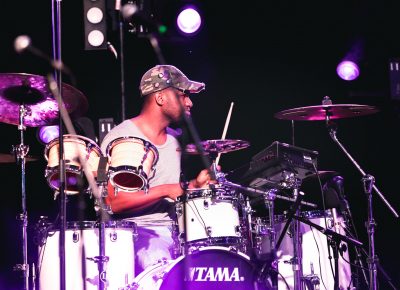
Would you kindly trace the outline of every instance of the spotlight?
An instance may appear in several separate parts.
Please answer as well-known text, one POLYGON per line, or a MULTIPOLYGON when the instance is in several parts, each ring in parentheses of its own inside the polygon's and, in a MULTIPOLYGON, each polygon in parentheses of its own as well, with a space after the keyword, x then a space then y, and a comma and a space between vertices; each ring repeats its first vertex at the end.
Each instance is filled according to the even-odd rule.
POLYGON ((106 36, 107 26, 105 16, 106 18, 106 9, 105 0, 84 0, 84 16, 85 38, 85 50, 92 50, 107 49, 107 41, 106 36))
POLYGON ((336 70, 339 77, 343 79, 344 80, 351 81, 356 79, 359 75, 359 69, 358 65, 354 62, 352 61, 346 60, 339 63, 336 70))
POLYGON ((176 22, 178 28, 183 34, 188 35, 192 35, 199 31, 200 27, 201 27, 202 21, 200 13, 198 11, 195 6, 184 6, 179 13, 177 17, 176 22))
POLYGON ((58 125, 55 125, 51 126, 46 126, 40 127, 38 131, 37 132, 37 137, 40 142, 44 144, 47 144, 56 138, 60 137, 59 136, 59 127, 58 125))

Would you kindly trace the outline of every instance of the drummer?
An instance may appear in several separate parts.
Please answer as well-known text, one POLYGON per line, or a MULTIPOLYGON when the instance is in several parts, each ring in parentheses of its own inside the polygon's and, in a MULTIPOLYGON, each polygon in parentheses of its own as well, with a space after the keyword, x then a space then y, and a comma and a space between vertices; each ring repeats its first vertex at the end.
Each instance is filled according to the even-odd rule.
POLYGON ((116 193, 114 188, 109 181, 106 204, 110 206, 114 219, 123 219, 135 222, 137 226, 138 240, 135 241, 135 275, 137 275, 147 267, 156 264, 161 259, 173 259, 176 246, 172 228, 175 223, 175 200, 189 188, 201 188, 207 186, 211 179, 207 169, 202 170, 194 180, 188 181, 180 180, 181 172, 181 150, 176 131, 168 126, 172 123, 180 121, 184 114, 189 115, 193 104, 188 93, 198 93, 205 88, 205 83, 189 80, 177 67, 170 65, 157 65, 146 72, 142 77, 139 88, 143 101, 141 112, 135 117, 124 121, 112 129, 104 138, 101 145, 102 152, 106 155, 107 145, 117 138, 130 136, 140 138, 148 141, 156 147, 159 157, 155 167, 155 176, 149 180, 149 188, 147 192, 142 189, 138 191, 128 192, 118 189, 116 193))

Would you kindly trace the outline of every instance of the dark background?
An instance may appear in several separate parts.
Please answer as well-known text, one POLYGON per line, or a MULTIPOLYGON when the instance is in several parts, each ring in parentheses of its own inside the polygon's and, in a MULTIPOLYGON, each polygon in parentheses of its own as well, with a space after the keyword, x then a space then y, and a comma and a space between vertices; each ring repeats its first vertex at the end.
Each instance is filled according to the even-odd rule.
MULTIPOLYGON (((174 1, 155 1, 160 21, 168 25, 170 31, 159 39, 162 52, 167 62, 178 67, 191 79, 206 82, 206 90, 193 98, 192 117, 201 140, 220 139, 222 134, 230 103, 235 102, 226 138, 248 140, 252 146, 242 150, 223 154, 220 163, 224 172, 229 172, 250 161, 251 157, 275 141, 292 143, 291 121, 276 119, 274 114, 283 110, 299 107, 320 105, 324 96, 330 96, 334 104, 354 104, 373 105, 379 108, 378 113, 360 117, 338 119, 338 138, 363 170, 375 177, 377 187, 397 213, 400 209, 398 183, 398 164, 399 102, 390 94, 389 60, 400 56, 398 1, 336 1, 332 2, 310 1, 200 1, 205 22, 200 33, 191 37, 178 37, 170 21, 172 9, 182 2, 174 1), (351 82, 341 80, 336 74, 336 66, 348 52, 360 58, 360 78, 351 82)), ((98 119, 112 117, 117 124, 121 121, 120 65, 109 51, 84 51, 83 1, 61 1, 62 61, 71 68, 77 81, 74 86, 84 94, 90 106, 85 116, 92 120, 94 131, 98 135, 98 119)), ((0 73, 27 73, 44 76, 51 70, 45 62, 29 54, 19 55, 13 51, 14 38, 24 33, 32 38, 32 44, 50 56, 52 52, 52 1, 23 1, 3 2, 1 12, 0 73)), ((295 145, 319 152, 317 169, 338 171, 345 180, 345 191, 351 207, 360 238, 368 252, 368 235, 364 224, 368 215, 367 199, 362 187, 360 172, 330 137, 323 121, 295 121, 295 145)), ((2 183, 0 219, 2 239, 1 247, 0 289, 10 289, 22 281, 12 270, 14 265, 21 262, 22 243, 20 237, 20 228, 15 218, 21 212, 21 187, 20 168, 13 163, 1 163, 0 170, 2 183)), ((36 139, 36 127, 28 127, 25 133, 25 142, 30 148, 29 154, 40 159, 26 164, 26 188, 28 219, 28 243, 30 263, 35 262, 36 246, 33 242, 34 226, 40 216, 55 217, 59 208, 43 175, 47 163, 43 155, 45 146, 36 139)), ((138 88, 141 75, 159 61, 147 39, 125 31, 124 36, 125 50, 126 118, 138 114, 141 103, 138 88)), ((400 288, 398 273, 399 247, 399 220, 375 191, 373 197, 373 212, 377 225, 375 233, 375 248, 381 264, 396 286, 400 288)), ((20 143, 17 126, 0 122, 1 152, 8 153, 12 146, 20 143)), ((307 181, 302 188, 310 200, 318 200, 320 196, 318 185, 307 181)), ((119 51, 119 37, 110 24, 109 39, 119 51)), ((75 219, 77 207, 71 206, 67 213, 70 220, 75 219)), ((193 172, 202 165, 199 160, 193 157, 193 172)), ((381 289, 391 289, 380 274, 381 289)), ((71 79, 64 75, 63 81, 71 84, 71 79)), ((91 209, 91 202, 88 198, 87 207, 91 209)))

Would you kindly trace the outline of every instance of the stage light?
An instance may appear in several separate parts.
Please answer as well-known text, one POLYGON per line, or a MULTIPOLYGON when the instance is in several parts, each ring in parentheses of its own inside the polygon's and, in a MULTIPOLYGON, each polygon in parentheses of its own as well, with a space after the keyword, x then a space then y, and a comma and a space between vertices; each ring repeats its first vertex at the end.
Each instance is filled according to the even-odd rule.
POLYGON ((198 11, 195 6, 185 6, 180 11, 177 17, 176 22, 177 26, 180 31, 181 32, 186 35, 192 35, 199 31, 200 27, 201 27, 202 21, 200 13, 198 11))
POLYGON ((60 137, 59 136, 59 127, 58 125, 54 125, 52 126, 44 126, 39 128, 37 132, 37 137, 40 142, 44 144, 47 144, 56 138, 60 137))
POLYGON ((336 70, 339 77, 344 80, 349 81, 355 80, 359 75, 360 72, 359 69, 358 65, 354 62, 349 60, 346 60, 339 63, 336 70))
POLYGON ((85 50, 92 50, 107 49, 107 39, 106 35, 107 31, 106 16, 106 9, 105 0, 84 0, 84 16, 85 38, 85 50))

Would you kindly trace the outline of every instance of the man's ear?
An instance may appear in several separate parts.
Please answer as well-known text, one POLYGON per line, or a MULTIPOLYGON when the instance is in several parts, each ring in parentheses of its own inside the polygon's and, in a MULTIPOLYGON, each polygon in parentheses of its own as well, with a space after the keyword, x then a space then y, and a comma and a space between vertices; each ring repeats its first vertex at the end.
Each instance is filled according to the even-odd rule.
POLYGON ((155 96, 155 100, 156 102, 159 106, 163 105, 164 101, 164 97, 163 93, 159 92, 157 92, 155 96))

